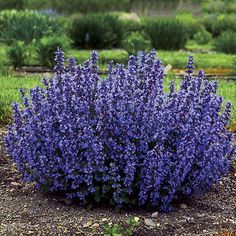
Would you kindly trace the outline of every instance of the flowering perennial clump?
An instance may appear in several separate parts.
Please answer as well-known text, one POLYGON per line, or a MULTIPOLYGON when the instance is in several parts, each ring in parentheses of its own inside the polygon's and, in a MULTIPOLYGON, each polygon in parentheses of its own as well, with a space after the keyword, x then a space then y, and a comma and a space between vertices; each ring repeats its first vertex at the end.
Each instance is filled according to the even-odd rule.
POLYGON ((164 92, 164 68, 160 60, 155 58, 155 51, 141 57, 130 56, 127 68, 123 65, 110 63, 108 70, 108 76, 105 80, 99 77, 97 64, 98 58, 97 54, 93 51, 91 58, 82 65, 76 65, 75 59, 71 58, 65 64, 64 53, 58 48, 56 56, 55 76, 50 79, 43 79, 44 88, 36 87, 30 91, 30 97, 26 96, 24 90, 20 90, 23 101, 23 108, 17 103, 13 103, 14 122, 8 129, 8 133, 5 140, 8 151, 27 181, 35 181, 40 188, 47 191, 64 193, 68 198, 76 198, 82 203, 94 201, 109 201, 119 206, 130 204, 136 204, 154 206, 162 210, 169 210, 172 201, 177 198, 189 195, 197 195, 209 190, 212 185, 218 182, 220 177, 226 173, 235 150, 232 144, 232 134, 225 128, 230 117, 231 103, 226 103, 223 107, 223 98, 217 95, 217 83, 204 80, 204 74, 200 70, 197 76, 193 75, 194 66, 192 57, 190 57, 185 77, 177 90, 173 82, 170 83, 168 92, 164 92))

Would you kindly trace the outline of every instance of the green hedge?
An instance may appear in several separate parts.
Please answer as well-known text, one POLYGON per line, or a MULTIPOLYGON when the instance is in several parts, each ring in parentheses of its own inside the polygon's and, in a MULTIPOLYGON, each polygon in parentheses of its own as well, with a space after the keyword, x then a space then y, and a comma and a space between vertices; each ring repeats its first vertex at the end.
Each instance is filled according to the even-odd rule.
POLYGON ((212 33, 212 36, 215 37, 219 36, 222 32, 227 31, 235 31, 236 33, 236 14, 224 15, 218 15, 214 14, 212 15, 208 15, 204 17, 203 22, 204 25, 207 30, 212 33))
POLYGON ((93 15, 88 15, 84 17, 74 17, 69 34, 73 42, 76 47, 86 49, 84 48, 91 49, 106 49, 120 47, 123 36, 123 32, 122 25, 120 21, 117 16, 112 15, 108 14, 91 14, 93 15))
POLYGON ((10 43, 14 42, 15 40, 19 40, 24 41, 27 45, 35 39, 39 39, 45 36, 52 34, 56 35, 62 32, 63 28, 58 19, 49 17, 36 12, 30 11, 18 11, 13 10, 9 11, 2 11, 0 14, 0 37, 7 42, 10 43))
POLYGON ((152 46, 156 49, 171 50, 175 50, 180 49, 184 47, 187 41, 187 33, 185 25, 178 20, 179 19, 171 18, 159 18, 155 19, 147 19, 145 22, 144 28, 145 32, 150 38, 152 46))
POLYGON ((217 51, 222 52, 229 54, 236 54, 236 32, 232 32, 231 31, 227 32, 223 32, 220 36, 216 38, 215 43, 215 47, 217 51))

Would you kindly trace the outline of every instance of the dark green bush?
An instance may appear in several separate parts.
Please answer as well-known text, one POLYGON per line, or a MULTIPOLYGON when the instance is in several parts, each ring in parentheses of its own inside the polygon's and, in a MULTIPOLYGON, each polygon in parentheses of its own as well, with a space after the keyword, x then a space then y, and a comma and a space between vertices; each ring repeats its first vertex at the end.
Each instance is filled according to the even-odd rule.
POLYGON ((40 14, 36 12, 30 11, 17 11, 14 10, 10 11, 5 11, 1 12, 0 17, 0 35, 2 39, 9 43, 15 42, 13 41, 18 40, 24 41, 27 45, 35 39, 39 39, 45 36, 52 34, 58 34, 62 31, 62 27, 60 23, 56 18, 52 18, 48 16, 40 14))
POLYGON ((215 43, 215 49, 220 52, 223 52, 229 54, 236 54, 236 32, 232 32, 228 31, 229 32, 223 32, 220 36, 216 38, 215 43))
POLYGON ((120 1, 114 0, 75 0, 71 1, 59 0, 55 0, 52 7, 55 7, 59 12, 66 13, 71 13, 80 12, 85 14, 92 13, 102 12, 119 11, 127 11, 129 7, 129 0, 118 0, 120 1))
POLYGON ((154 19, 146 20, 145 27, 145 31, 150 38, 152 46, 156 49, 173 50, 181 49, 185 46, 187 39, 186 27, 179 20, 172 18, 156 18, 158 19, 154 19))
POLYGON ((123 40, 122 47, 130 54, 131 54, 135 55, 139 50, 142 51, 146 51, 150 50, 150 42, 146 37, 145 39, 144 35, 138 32, 134 32, 129 35, 123 40))
POLYGON ((236 31, 236 15, 234 14, 230 14, 232 15, 219 15, 221 16, 214 15, 210 15, 206 16, 203 20, 203 23, 206 29, 211 33, 213 37, 218 37, 222 32, 227 31, 236 31))
POLYGON ((24 0, 24 9, 47 9, 52 8, 54 4, 51 3, 54 1, 46 0, 24 0))
POLYGON ((68 48, 69 44, 69 40, 67 37, 63 36, 58 37, 54 36, 50 36, 52 37, 44 37, 36 43, 36 48, 37 58, 40 65, 52 68, 55 63, 54 61, 55 55, 55 51, 56 51, 58 47, 64 50, 65 50, 68 48))
POLYGON ((91 15, 88 15, 84 17, 77 17, 73 20, 70 31, 70 36, 73 41, 75 46, 80 48, 95 49, 115 48, 120 46, 123 36, 123 32, 122 25, 118 18, 118 17, 112 15, 106 14, 95 14, 91 15))
POLYGON ((196 18, 194 17, 192 13, 190 13, 182 12, 177 15, 176 18, 178 20, 185 26, 187 34, 189 38, 193 38, 194 34, 196 34, 200 29, 200 21, 196 18))
POLYGON ((194 39, 198 44, 203 45, 208 43, 212 40, 212 36, 211 33, 210 33, 202 26, 199 31, 195 34, 194 35, 194 39))
POLYGON ((17 9, 19 10, 23 8, 24 4, 24 0, 0 0, 0 10, 11 9, 17 9))
POLYGON ((18 69, 22 67, 22 66, 26 64, 29 54, 28 55, 27 47, 23 41, 16 41, 7 51, 7 55, 9 60, 11 64, 14 68, 14 69, 18 69))
POLYGON ((133 13, 124 13, 120 15, 119 16, 119 20, 121 21, 123 30, 125 35, 131 34, 133 32, 138 31, 142 31, 142 26, 141 21, 137 14, 133 13))

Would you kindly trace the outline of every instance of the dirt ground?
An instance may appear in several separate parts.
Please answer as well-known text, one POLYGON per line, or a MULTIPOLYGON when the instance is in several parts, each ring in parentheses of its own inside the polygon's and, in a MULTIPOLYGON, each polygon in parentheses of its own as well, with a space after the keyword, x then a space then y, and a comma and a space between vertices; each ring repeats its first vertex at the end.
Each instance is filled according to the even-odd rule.
POLYGON ((132 210, 123 210, 118 213, 113 209, 108 207, 98 207, 90 209, 86 209, 59 197, 44 194, 34 188, 34 184, 26 184, 21 181, 21 177, 16 168, 7 155, 3 146, 3 138, 4 130, 1 130, 0 139, 0 235, 76 235, 104 235, 104 225, 108 223, 121 223, 133 216, 139 218, 140 224, 136 229, 133 235, 145 235, 149 236, 160 235, 166 236, 177 235, 192 235, 213 235, 236 236, 236 173, 231 172, 221 181, 219 186, 208 193, 198 198, 187 199, 183 202, 176 204, 172 212, 168 213, 159 213, 154 217, 151 215, 156 211, 136 208, 132 210), (152 221, 156 225, 152 227, 144 223, 147 219, 152 221))

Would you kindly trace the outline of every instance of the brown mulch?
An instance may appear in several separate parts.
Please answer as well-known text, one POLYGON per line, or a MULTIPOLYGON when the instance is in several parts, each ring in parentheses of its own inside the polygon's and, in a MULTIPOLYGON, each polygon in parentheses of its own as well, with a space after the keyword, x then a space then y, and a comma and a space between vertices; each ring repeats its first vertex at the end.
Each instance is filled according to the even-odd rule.
POLYGON ((96 207, 91 209, 87 209, 66 201, 56 196, 45 194, 35 189, 34 184, 24 183, 21 181, 21 177, 15 166, 11 161, 4 150, 3 139, 4 130, 0 130, 0 235, 68 235, 103 235, 104 231, 104 225, 107 223, 116 223, 120 224, 132 216, 139 217, 141 224, 134 233, 134 235, 160 236, 183 235, 211 235, 236 236, 236 174, 232 172, 222 179, 219 186, 210 192, 200 197, 186 200, 182 203, 186 204, 187 208, 183 210, 178 203, 170 213, 160 213, 154 218, 150 216, 156 210, 147 210, 138 208, 131 210, 123 210, 118 213, 113 209, 108 207, 96 207), (156 224, 156 228, 144 225, 144 219, 151 219, 156 224))

